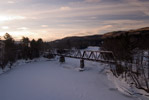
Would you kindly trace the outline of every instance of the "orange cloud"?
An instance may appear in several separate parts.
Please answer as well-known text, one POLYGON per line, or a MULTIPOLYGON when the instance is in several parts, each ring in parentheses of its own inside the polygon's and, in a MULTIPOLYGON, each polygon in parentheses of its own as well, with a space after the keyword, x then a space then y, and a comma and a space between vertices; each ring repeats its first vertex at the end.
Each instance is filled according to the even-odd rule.
POLYGON ((66 6, 62 7, 59 9, 63 11, 71 10, 71 8, 66 6))

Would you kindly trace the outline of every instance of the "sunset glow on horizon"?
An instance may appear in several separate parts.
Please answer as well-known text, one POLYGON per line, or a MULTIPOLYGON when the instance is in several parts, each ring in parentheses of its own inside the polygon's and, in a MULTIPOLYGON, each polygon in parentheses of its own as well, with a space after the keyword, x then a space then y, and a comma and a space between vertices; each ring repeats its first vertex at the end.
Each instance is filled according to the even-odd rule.
POLYGON ((57 39, 58 39, 69 36, 81 36, 88 35, 101 34, 112 31, 126 30, 139 28, 144 27, 148 27, 149 25, 149 1, 147 0, 6 0, 0 3, 1 8, 0 9, 1 14, 0 15, 0 34, 1 38, 5 33, 8 33, 13 36, 15 40, 20 40, 23 36, 36 39, 41 38, 46 41, 51 41, 57 39))

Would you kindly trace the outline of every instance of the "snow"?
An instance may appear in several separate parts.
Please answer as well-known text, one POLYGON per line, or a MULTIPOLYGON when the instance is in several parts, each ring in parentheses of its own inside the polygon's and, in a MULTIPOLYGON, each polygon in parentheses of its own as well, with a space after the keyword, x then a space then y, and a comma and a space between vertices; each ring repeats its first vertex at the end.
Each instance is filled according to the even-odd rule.
POLYGON ((98 51, 100 50, 100 48, 96 46, 90 46, 87 48, 83 50, 87 50, 98 51))
POLYGON ((111 74, 113 73, 108 70, 107 73, 108 79, 111 80, 111 81, 114 85, 117 90, 126 95, 132 97, 134 97, 140 100, 148 100, 149 99, 148 95, 149 97, 148 93, 147 93, 143 90, 138 89, 132 86, 130 85, 132 84, 128 84, 125 80, 125 79, 120 77, 118 78, 115 77, 111 74))
MULTIPOLYGON (((11 66, 11 67, 15 67, 19 65, 23 65, 27 63, 36 62, 44 61, 45 59, 42 57, 38 58, 36 58, 32 60, 28 60, 30 59, 26 60, 22 59, 17 61, 12 65, 14 66, 11 66)), ((10 68, 10 63, 8 63, 3 71, 0 67, 0 74, 2 74, 12 69, 10 68)))
POLYGON ((98 63, 93 62, 85 61, 85 71, 81 72, 77 71, 77 68, 79 68, 79 60, 70 58, 67 58, 65 63, 61 64, 62 63, 59 63, 57 59, 52 60, 48 60, 46 59, 39 62, 33 62, 25 64, 20 64, 16 67, 9 71, 0 75, 0 100, 136 100, 136 98, 134 97, 129 97, 125 95, 124 95, 115 89, 113 84, 108 79, 105 71, 108 67, 108 66, 98 63))
MULTIPOLYGON (((18 60, 13 66, 11 70, 10 71, 8 65, 7 67, 4 71, 4 74, 0 69, 0 100, 148 100, 147 96, 137 94, 138 91, 125 82, 123 79, 114 77, 109 69, 109 65, 104 64, 96 62, 89 61, 85 61, 85 70, 81 72, 79 71, 80 61, 79 59, 67 58, 65 63, 62 63, 58 62, 59 57, 54 58, 56 59, 52 59, 50 60, 45 58, 41 58, 32 60, 18 60)), ((96 51, 100 49, 97 47, 90 47, 84 50, 92 50, 96 51)))

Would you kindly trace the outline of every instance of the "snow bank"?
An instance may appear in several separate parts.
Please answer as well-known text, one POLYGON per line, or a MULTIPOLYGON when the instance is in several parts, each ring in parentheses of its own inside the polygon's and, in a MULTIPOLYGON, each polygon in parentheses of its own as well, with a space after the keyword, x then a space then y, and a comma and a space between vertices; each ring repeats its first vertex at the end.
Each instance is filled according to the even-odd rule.
POLYGON ((24 60, 25 59, 17 60, 12 66, 10 66, 9 62, 6 66, 4 70, 0 69, 0 74, 2 74, 12 69, 10 69, 20 65, 23 65, 28 63, 32 63, 32 62, 40 62, 40 61, 45 61, 48 60, 47 58, 43 58, 44 57, 36 58, 32 60, 24 60), (11 67, 11 68, 10 67, 11 67))
POLYGON ((107 70, 106 73, 107 71, 107 76, 110 81, 114 84, 114 88, 116 89, 125 95, 132 97, 134 97, 140 100, 145 100, 149 99, 149 94, 142 90, 136 88, 125 82, 127 81, 123 80, 125 79, 120 77, 118 78, 117 78, 113 75, 111 71, 107 70))

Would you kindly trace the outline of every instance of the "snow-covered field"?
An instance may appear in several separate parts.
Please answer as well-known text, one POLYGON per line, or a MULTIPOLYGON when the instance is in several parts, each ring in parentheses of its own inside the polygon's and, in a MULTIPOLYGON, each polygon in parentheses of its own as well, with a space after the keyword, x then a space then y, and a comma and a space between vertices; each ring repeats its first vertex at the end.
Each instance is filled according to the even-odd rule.
POLYGON ((23 61, 18 61, 15 66, 11 70, 7 70, 7 72, 1 74, 0 77, 0 100, 148 100, 146 97, 142 96, 130 96, 126 93, 128 92, 125 84, 123 85, 123 89, 119 87, 118 79, 115 79, 109 71, 109 66, 107 65, 95 62, 85 61, 85 71, 81 72, 78 71, 79 66, 80 62, 78 59, 68 58, 66 58, 66 62, 62 64, 58 62, 58 58, 52 59, 54 60, 50 60, 43 58, 38 60, 38 59, 33 62, 29 61, 30 62, 26 63, 23 61))

